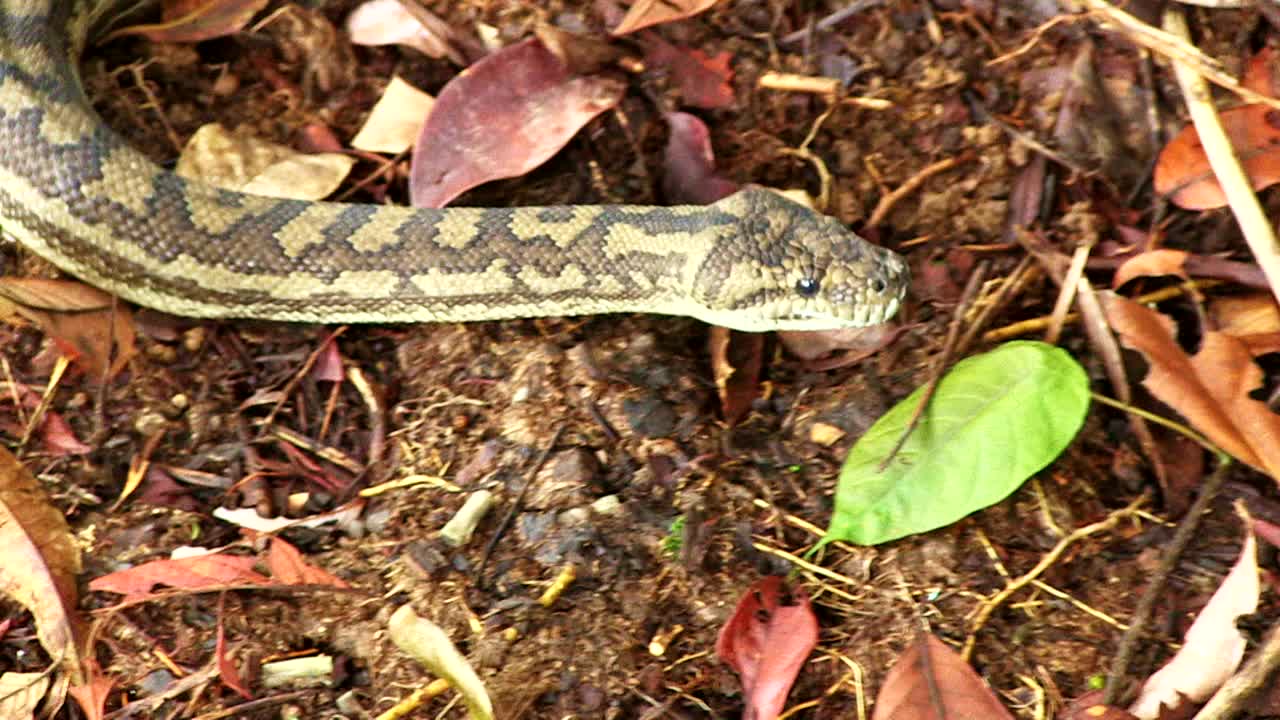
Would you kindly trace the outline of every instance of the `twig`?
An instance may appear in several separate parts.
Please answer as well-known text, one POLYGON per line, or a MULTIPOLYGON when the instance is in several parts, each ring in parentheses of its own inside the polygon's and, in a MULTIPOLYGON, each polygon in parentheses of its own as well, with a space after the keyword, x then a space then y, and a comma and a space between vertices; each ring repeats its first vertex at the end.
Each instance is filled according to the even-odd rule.
POLYGON ((972 623, 961 654, 962 658, 967 662, 971 656, 976 640, 976 635, 998 607, 1013 594, 1039 577, 1074 543, 1091 535, 1111 529, 1123 519, 1135 514, 1139 508, 1148 499, 1145 493, 1122 509, 1114 512, 1103 520, 1077 529, 1059 541, 1040 561, 1034 568, 1016 580, 1008 584, 981 607, 972 623))
POLYGON ((540 454, 529 472, 527 479, 505 515, 486 545, 481 562, 475 575, 480 578, 481 586, 485 584, 484 573, 488 562, 497 544, 504 535, 516 515, 521 509, 524 497, 536 479, 537 474, 547 460, 554 449, 565 429, 563 422, 555 431, 550 441, 540 454))
POLYGON ((893 191, 882 197, 867 221, 867 225, 872 227, 882 224, 886 216, 899 201, 917 189, 927 180, 931 177, 970 159, 969 154, 965 153, 959 156, 948 158, 928 165, 893 191))
POLYGON ((1127 629, 1122 636, 1108 672, 1102 705, 1110 705, 1116 702, 1134 650, 1146 627, 1157 600, 1163 597, 1167 580, 1199 526, 1203 515, 1225 481, 1228 469, 1232 463, 1229 456, 1219 452, 1219 466, 1202 487, 1200 493, 1184 517, 1170 542, 1164 547, 1163 556, 1135 608, 1127 629))

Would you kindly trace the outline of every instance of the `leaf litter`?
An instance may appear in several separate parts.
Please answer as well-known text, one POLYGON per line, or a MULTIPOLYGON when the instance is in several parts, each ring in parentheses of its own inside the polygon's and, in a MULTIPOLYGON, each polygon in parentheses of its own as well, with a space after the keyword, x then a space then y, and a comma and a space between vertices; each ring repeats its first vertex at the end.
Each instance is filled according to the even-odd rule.
MULTIPOLYGON (((344 571, 383 591, 385 563, 403 563, 403 587, 461 643, 502 702, 526 702, 536 716, 591 715, 610 702, 637 716, 657 704, 687 710, 673 686, 729 715, 741 708, 728 673, 710 660, 672 661, 708 647, 709 614, 724 613, 743 592, 747 562, 768 566, 771 551, 799 553, 815 538, 798 523, 823 518, 827 485, 850 443, 914 385, 909 375, 926 363, 947 299, 939 296, 912 318, 924 324, 869 361, 877 378, 847 370, 824 375, 768 358, 749 412, 734 430, 711 432, 705 419, 716 402, 707 370, 680 348, 702 347, 697 330, 676 320, 657 327, 629 318, 473 329, 434 328, 430 338, 388 328, 342 342, 343 364, 377 378, 371 401, 332 377, 332 351, 317 376, 299 369, 317 342, 305 329, 210 328, 178 323, 169 338, 142 337, 142 356, 108 392, 105 420, 118 434, 77 466, 48 456, 53 467, 81 481, 57 501, 76 519, 95 489, 113 498, 117 481, 96 466, 123 467, 143 438, 162 437, 157 456, 197 509, 224 502, 274 515, 328 507, 347 490, 351 462, 373 482, 390 479, 361 449, 384 413, 397 419, 396 458, 419 476, 444 479, 394 492, 345 530, 372 536, 310 535, 299 548, 344 558, 344 571), (471 442, 499 440, 504 449, 479 481, 518 489, 522 447, 537 447, 552 418, 574 423, 570 442, 604 456, 597 467, 564 462, 545 477, 598 494, 620 491, 629 514, 572 526, 587 505, 526 507, 490 569, 503 592, 548 582, 566 556, 579 573, 550 616, 496 608, 459 582, 471 557, 443 552, 431 540, 453 503, 444 481, 476 457, 471 442), (669 514, 693 508, 705 550, 645 582, 650 546, 669 526, 669 514), (652 633, 676 638, 666 658, 647 657, 643 641, 652 633), (279 446, 255 435, 265 419, 294 432, 279 446), (552 676, 547 658, 586 658, 568 675, 552 676), (487 613, 480 630, 459 607, 487 613)), ((768 18, 690 3, 633 3, 642 19, 660 6, 678 11, 651 29, 674 47, 728 60, 738 90, 726 110, 703 115, 707 146, 721 150, 717 177, 818 190, 823 171, 834 175, 832 212, 857 226, 880 198, 937 156, 976 148, 985 164, 945 174, 918 188, 870 232, 901 249, 937 247, 947 259, 1018 256, 1005 247, 946 252, 952 240, 974 246, 998 237, 1010 165, 1022 162, 1000 131, 973 116, 961 90, 999 84, 1059 52, 1078 80, 1092 62, 1104 69, 1111 90, 1134 88, 1136 75, 1124 54, 1083 53, 1052 34, 1004 67, 988 66, 990 48, 962 33, 991 21, 991 14, 939 15, 943 29, 961 28, 946 53, 931 53, 927 21, 914 25, 873 6, 842 18, 809 16, 794 8, 768 18), (784 42, 771 55, 742 40, 775 31, 786 37, 819 37, 817 56, 855 58, 861 68, 839 70, 850 92, 890 96, 898 108, 874 113, 846 97, 826 116, 818 98, 771 94, 752 85, 758 69, 797 58, 784 42), (728 17, 741 24, 732 40, 705 23, 728 17), (779 151, 803 146, 812 131, 815 163, 779 151)), ((951 528, 894 542, 891 551, 827 546, 846 580, 805 580, 834 641, 803 668, 789 702, 852 716, 859 699, 841 679, 845 659, 858 661, 873 689, 915 632, 908 604, 885 600, 906 585, 955 639, 977 596, 954 593, 991 581, 979 537, 993 538, 993 555, 1018 572, 1034 563, 1048 536, 1113 509, 1125 492, 1105 470, 1115 439, 1086 424, 1086 438, 1010 499, 951 528), (839 593, 866 593, 858 624, 839 593)), ((653 192, 668 176, 634 155, 661 147, 670 106, 655 110, 631 99, 667 97, 649 78, 632 74, 618 111, 598 116, 527 184, 494 182, 470 191, 469 205, 594 200, 671 201, 653 192)), ((1073 693, 1100 663, 1113 631, 1057 605, 1045 616, 1011 610, 980 635, 973 663, 1004 692, 1017 693, 1029 649, 1050 662, 1052 684, 1073 693)), ((259 129, 314 127, 339 139, 353 136, 363 112, 304 109, 314 88, 306 78, 332 61, 284 51, 217 70, 223 99, 229 75, 255 96, 252 78, 261 75, 276 100, 221 121, 267 116, 259 129)), ((1089 551, 1060 559, 1055 569, 1079 578, 1072 596, 1124 618, 1125 589, 1142 584, 1128 549, 1139 534, 1125 530, 1105 540, 1109 563, 1089 551)), ((187 529, 206 536, 210 548, 232 539, 227 527, 140 505, 135 494, 98 542, 99 552, 166 550, 187 529)), ((341 618, 325 641, 347 650, 386 686, 402 659, 366 643, 385 628, 352 608, 295 597, 291 604, 309 615, 341 618)), ((215 655, 238 643, 294 650, 299 625, 262 620, 273 601, 267 594, 241 590, 225 597, 250 628, 228 623, 215 655)), ((468 58, 478 48, 514 44, 534 18, 517 12, 486 15, 487 29, 461 13, 446 16, 468 58)), ((372 105, 400 57, 392 49, 369 49, 378 81, 334 86, 322 102, 372 105)), ((402 192, 403 168, 361 157, 353 196, 378 202, 402 192)), ((1068 185, 1074 199, 1091 198, 1104 221, 1134 225, 1104 190, 1082 175, 1068 185)), ((618 27, 624 8, 616 4, 594 13, 552 15, 578 33, 618 27)), ((82 438, 90 416, 72 388, 59 388, 52 408, 82 438)), ((1004 48, 1018 47, 1026 37, 1004 31, 1051 20, 1018 7, 993 29, 1004 48)), ((148 81, 194 77, 213 65, 172 59, 147 69, 148 81)), ((463 63, 459 54, 408 77, 436 93, 463 63)), ((42 387, 28 340, 10 345, 20 386, 42 387)), ((1033 137, 1041 129, 1032 104, 994 108, 1033 137)), ((161 95, 155 107, 187 137, 194 129, 189 110, 161 95)), ((1047 239, 1066 245, 1051 196, 1041 196, 1047 239)), ((1088 126, 1092 99, 1070 100, 1065 125, 1088 126)), ((131 134, 156 115, 107 108, 131 134)), ((149 616, 162 637, 190 632, 159 612, 149 616)), ((144 677, 118 654, 112 677, 144 677)), ((1013 307, 1023 317, 1040 298, 1035 287, 1013 307)), ((1196 590, 1182 585, 1169 602, 1195 605, 1196 590)), ((968 265, 937 268, 962 281, 968 265)), ((196 668, 208 658, 192 652, 180 661, 196 668)), ((163 141, 138 144, 163 157, 163 141)), ((1192 247, 1201 258, 1223 248, 1192 247)))

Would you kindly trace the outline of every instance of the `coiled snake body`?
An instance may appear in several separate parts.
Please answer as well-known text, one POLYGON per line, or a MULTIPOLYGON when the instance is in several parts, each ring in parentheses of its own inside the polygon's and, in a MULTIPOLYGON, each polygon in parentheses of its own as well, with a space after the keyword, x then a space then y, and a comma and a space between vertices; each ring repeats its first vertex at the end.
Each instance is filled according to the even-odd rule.
POLYGON ((91 109, 79 82, 77 63, 90 31, 113 3, 75 0, 0 0, 0 228, 63 270, 136 303, 179 315, 323 322, 461 321, 619 312, 642 312, 684 315, 742 330, 829 329, 879 323, 895 313, 907 284, 905 265, 897 255, 865 242, 838 222, 760 189, 747 189, 709 206, 648 207, 626 205, 426 209, 286 200, 230 192, 178 177, 124 144, 91 109))

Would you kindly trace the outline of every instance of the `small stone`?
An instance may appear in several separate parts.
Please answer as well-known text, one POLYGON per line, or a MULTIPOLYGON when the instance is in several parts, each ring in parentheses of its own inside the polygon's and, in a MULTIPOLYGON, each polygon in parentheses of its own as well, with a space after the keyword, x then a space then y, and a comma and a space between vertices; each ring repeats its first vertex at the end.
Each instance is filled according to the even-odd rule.
POLYGON ((611 494, 599 498, 590 505, 591 511, 599 515, 612 515, 618 513, 622 507, 621 499, 615 494, 611 494))
POLYGON ((168 424, 168 420, 161 414, 151 410, 140 413, 135 419, 133 425, 136 432, 141 435, 147 437, 164 430, 168 424))
POLYGON ((183 335, 183 347, 189 352, 196 352, 202 348, 206 339, 207 331, 203 326, 197 326, 189 329, 183 335))

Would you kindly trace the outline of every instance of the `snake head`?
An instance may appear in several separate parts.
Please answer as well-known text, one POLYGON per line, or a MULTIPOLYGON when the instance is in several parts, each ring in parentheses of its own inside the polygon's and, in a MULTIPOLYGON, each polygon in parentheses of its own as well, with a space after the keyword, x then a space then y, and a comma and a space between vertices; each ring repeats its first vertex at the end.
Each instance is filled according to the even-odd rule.
POLYGON ((831 330, 872 325, 886 321, 897 312, 910 281, 907 266, 898 254, 865 241, 840 222, 763 188, 749 187, 712 205, 738 221, 733 231, 726 231, 707 255, 696 273, 694 299, 702 307, 701 320, 745 331, 794 330, 831 330))

